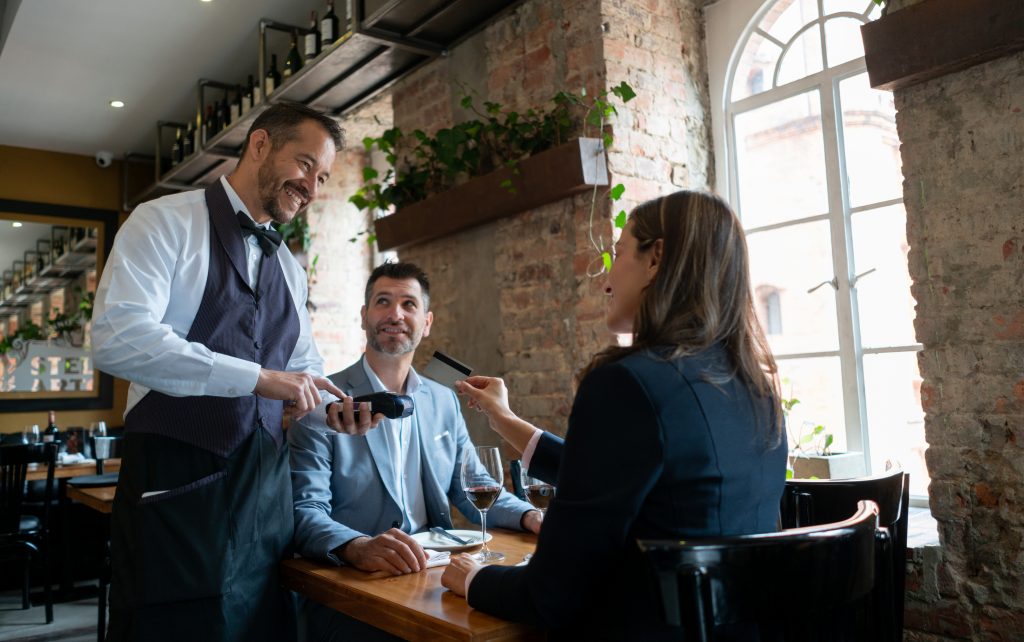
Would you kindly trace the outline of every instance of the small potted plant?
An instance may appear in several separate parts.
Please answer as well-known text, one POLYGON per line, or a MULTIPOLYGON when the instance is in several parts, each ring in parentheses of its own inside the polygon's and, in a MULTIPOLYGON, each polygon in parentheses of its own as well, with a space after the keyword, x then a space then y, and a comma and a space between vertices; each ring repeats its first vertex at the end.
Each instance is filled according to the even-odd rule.
MULTIPOLYGON (((790 455, 787 478, 810 479, 844 479, 865 476, 866 469, 863 453, 855 451, 845 452, 834 452, 831 447, 834 442, 834 435, 823 425, 804 420, 792 441, 793 445, 790 455)), ((788 421, 790 409, 800 401, 796 399, 785 399, 781 402, 788 421)))

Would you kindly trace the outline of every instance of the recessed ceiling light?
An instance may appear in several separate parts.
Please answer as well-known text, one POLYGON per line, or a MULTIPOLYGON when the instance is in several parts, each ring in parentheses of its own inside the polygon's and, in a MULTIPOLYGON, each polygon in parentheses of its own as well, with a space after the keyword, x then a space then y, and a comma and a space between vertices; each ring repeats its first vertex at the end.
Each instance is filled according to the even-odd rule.
POLYGON ((207 3, 213 1, 211 0, 201 0, 202 2, 207 3))
POLYGON ((17 228, 22 227, 22 223, 18 221, 13 221, 11 226, 17 228))
POLYGON ((111 100, 109 104, 112 108, 116 108, 119 109, 124 107, 125 103, 121 100, 118 100, 114 99, 116 100, 111 100))

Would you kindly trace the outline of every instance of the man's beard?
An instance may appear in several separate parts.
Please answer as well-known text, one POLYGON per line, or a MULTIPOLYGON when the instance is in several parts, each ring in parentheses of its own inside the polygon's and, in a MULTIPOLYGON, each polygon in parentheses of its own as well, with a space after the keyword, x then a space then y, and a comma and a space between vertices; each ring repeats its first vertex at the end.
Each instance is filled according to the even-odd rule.
MULTIPOLYGON (((258 174, 258 192, 262 207, 266 213, 270 215, 272 220, 280 224, 286 224, 301 211, 303 206, 296 210, 295 214, 286 213, 280 208, 278 199, 288 182, 282 183, 280 187, 276 187, 278 180, 271 167, 271 158, 260 167, 258 174)), ((308 200, 302 189, 293 185, 289 186, 296 191, 303 199, 308 200)))
MULTIPOLYGON (((367 333, 367 341, 370 348, 379 353, 395 356, 403 355, 414 351, 418 345, 422 337, 422 333, 413 336, 405 335, 389 335, 398 338, 404 336, 406 340, 392 343, 387 346, 383 345, 377 338, 378 332, 367 333)), ((378 330, 381 328, 389 326, 378 326, 378 330)))

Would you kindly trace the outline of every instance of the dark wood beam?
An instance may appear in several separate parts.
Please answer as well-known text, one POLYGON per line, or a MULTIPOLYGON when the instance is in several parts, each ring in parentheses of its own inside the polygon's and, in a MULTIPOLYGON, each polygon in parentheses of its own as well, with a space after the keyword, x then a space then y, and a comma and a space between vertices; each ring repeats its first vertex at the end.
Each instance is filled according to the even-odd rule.
POLYGON ((865 59, 871 87, 889 90, 900 89, 1024 50, 1024 2, 1020 0, 926 0, 915 5, 893 12, 861 27, 865 50, 865 59))

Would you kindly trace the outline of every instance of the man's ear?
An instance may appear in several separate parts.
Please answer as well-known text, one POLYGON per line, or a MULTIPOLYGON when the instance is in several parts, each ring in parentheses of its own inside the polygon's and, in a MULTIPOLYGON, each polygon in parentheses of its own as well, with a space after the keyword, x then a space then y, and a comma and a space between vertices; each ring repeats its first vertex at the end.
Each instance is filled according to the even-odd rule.
POLYGON ((366 312, 367 310, 366 305, 362 305, 360 311, 361 329, 365 331, 367 330, 366 312))
POLYGON ((271 144, 268 132, 264 129, 257 129, 250 134, 247 149, 247 153, 254 161, 262 161, 268 156, 271 149, 271 144))
POLYGON ((425 321, 424 326, 423 337, 428 337, 430 333, 431 328, 433 319, 433 315, 432 311, 428 311, 425 316, 425 321))

